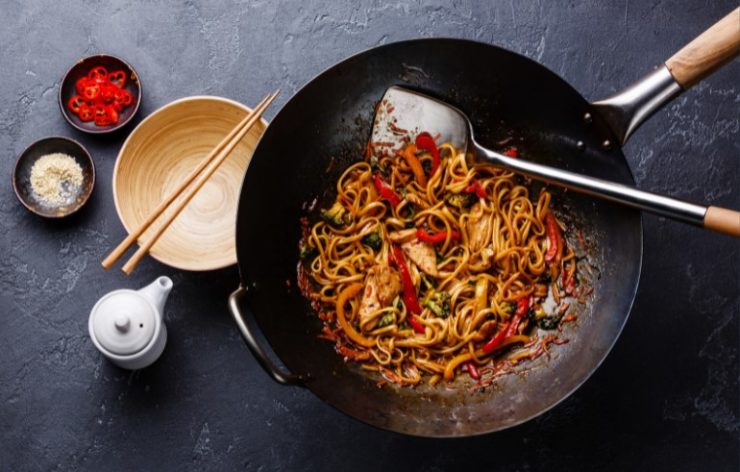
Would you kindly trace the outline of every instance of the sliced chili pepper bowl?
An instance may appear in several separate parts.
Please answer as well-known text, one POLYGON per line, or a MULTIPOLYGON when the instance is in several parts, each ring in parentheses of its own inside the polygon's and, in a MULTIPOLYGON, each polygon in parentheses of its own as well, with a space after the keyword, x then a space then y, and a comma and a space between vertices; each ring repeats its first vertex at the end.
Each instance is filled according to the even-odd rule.
POLYGON ((138 113, 142 95, 142 88, 139 75, 129 63, 115 56, 104 54, 97 54, 80 59, 67 71, 62 80, 59 90, 59 103, 62 114, 68 123, 82 132, 93 134, 103 134, 115 131, 125 126, 138 113), (69 107, 70 100, 79 95, 77 88, 77 82, 81 79, 88 77, 91 70, 102 67, 110 73, 121 71, 124 83, 120 89, 128 93, 130 97, 130 104, 117 111, 117 122, 103 125, 97 124, 92 120, 85 121, 69 107))

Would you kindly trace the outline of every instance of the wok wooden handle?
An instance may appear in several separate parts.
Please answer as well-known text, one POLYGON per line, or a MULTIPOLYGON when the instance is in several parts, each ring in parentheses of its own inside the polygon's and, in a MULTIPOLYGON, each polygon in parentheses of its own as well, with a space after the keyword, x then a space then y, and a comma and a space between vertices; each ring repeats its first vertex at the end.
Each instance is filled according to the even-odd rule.
POLYGON ((678 84, 684 89, 688 89, 715 70, 731 60, 740 53, 740 8, 737 8, 712 26, 668 59, 665 64, 678 84))
POLYGON ((707 210, 704 219, 704 227, 712 230, 737 237, 740 237, 740 212, 723 208, 711 206, 707 210))

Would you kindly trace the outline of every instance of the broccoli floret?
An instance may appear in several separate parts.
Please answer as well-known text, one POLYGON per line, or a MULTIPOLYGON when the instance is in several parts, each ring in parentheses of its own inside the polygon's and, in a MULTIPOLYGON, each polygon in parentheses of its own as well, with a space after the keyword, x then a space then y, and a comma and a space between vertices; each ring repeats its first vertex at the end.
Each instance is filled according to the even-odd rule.
POLYGON ((377 326, 379 328, 381 328, 390 325, 394 322, 394 316, 392 312, 391 312, 384 314, 381 318, 377 326))
POLYGON ((448 193, 445 198, 446 202, 461 211, 470 208, 477 200, 477 196, 473 193, 448 193))
POLYGON ((557 314, 552 316, 546 316, 542 318, 537 321, 537 326, 542 329, 547 330, 552 330, 557 328, 564 314, 557 314))
POLYGON ((447 318, 451 312, 450 302, 451 298, 450 294, 446 292, 430 290, 431 295, 427 295, 422 305, 428 308, 438 316, 442 318, 447 318))
POLYGON ((344 226, 347 221, 345 221, 346 211, 342 205, 339 201, 335 201, 331 208, 321 211, 321 218, 328 223, 333 226, 338 227, 344 226))
POLYGON ((373 232, 362 238, 361 243, 375 250, 379 250, 382 246, 382 238, 378 232, 373 232))
POLYGON ((303 260, 311 260, 315 258, 318 253, 319 252, 315 249, 307 245, 301 249, 300 255, 300 259, 303 260))

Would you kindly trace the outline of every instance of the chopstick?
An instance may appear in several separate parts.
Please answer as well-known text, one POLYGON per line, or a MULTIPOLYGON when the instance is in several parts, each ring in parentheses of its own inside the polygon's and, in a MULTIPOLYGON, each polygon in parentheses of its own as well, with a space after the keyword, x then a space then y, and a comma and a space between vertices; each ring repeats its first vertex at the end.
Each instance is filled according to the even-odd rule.
POLYGON ((194 185, 184 193, 183 197, 176 205, 173 211, 165 220, 157 230, 136 252, 126 263, 122 269, 126 274, 130 274, 139 262, 215 171, 244 136, 261 117, 264 112, 279 94, 279 90, 261 100, 250 113, 230 131, 227 135, 203 160, 149 215, 142 224, 133 231, 100 263, 105 269, 109 269, 143 233, 147 231, 158 217, 167 209, 177 197, 183 195, 183 191, 195 180, 194 185))

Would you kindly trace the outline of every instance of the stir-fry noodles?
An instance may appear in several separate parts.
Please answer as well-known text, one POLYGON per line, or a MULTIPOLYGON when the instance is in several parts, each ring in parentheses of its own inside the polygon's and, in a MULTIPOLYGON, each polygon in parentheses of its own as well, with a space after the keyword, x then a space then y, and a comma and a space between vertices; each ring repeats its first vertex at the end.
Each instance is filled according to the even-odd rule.
MULTIPOLYGON (((464 153, 448 144, 437 145, 433 137, 423 132, 399 151, 367 154, 364 160, 347 167, 336 183, 336 199, 313 224, 306 222, 301 247, 300 281, 303 292, 313 302, 324 324, 322 336, 336 343, 337 353, 371 371, 378 371, 389 381, 406 385, 417 384, 426 378, 433 384, 442 379, 450 381, 463 370, 476 380, 480 369, 505 353, 509 362, 533 357, 545 344, 547 330, 557 329, 569 308, 561 299, 577 290, 576 261, 563 236, 564 227, 551 210, 551 195, 545 188, 535 195, 511 172, 485 164, 469 164, 464 153)), ((516 157, 516 148, 508 148, 505 153, 516 157)))

